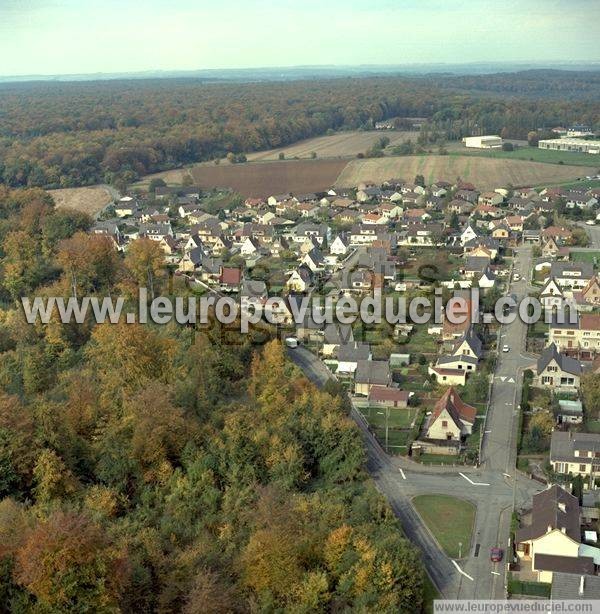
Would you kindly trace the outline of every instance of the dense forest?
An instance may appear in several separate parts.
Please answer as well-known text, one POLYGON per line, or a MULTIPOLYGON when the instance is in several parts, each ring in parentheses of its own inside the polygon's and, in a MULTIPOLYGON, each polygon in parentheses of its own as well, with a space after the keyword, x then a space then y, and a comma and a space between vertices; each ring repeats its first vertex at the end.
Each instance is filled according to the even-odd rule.
POLYGON ((274 148, 334 130, 370 128, 378 120, 394 117, 426 117, 432 130, 439 131, 449 140, 475 133, 502 132, 505 137, 526 138, 529 131, 577 121, 597 126, 600 122, 599 73, 581 73, 532 71, 523 73, 461 77, 392 77, 249 83, 212 83, 190 79, 177 79, 58 83, 21 83, 0 85, 0 181, 12 187, 70 187, 100 183, 130 182, 145 174, 235 153, 274 148))
POLYGON ((168 291, 158 244, 143 239, 135 242, 123 259, 104 237, 84 233, 91 220, 78 213, 55 210, 47 194, 38 189, 12 190, 0 187, 0 569, 0 610, 14 612, 136 612, 322 612, 326 611, 419 612, 423 601, 424 575, 418 554, 403 536, 394 515, 363 472, 363 450, 358 431, 348 417, 345 397, 336 389, 316 390, 288 360, 279 342, 259 333, 243 336, 214 327, 204 330, 166 326, 67 324, 28 325, 16 305, 20 295, 120 294, 131 302, 151 270, 158 290, 168 291))

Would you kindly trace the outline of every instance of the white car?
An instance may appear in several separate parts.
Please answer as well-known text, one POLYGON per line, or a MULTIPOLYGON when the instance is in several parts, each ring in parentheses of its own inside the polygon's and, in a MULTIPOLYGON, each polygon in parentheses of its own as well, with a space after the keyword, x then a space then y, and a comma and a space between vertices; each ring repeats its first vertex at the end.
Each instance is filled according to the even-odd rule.
POLYGON ((590 226, 595 225, 595 221, 592 219, 590 219, 585 222, 585 223, 590 226))
POLYGON ((508 353, 510 350, 509 346, 505 344, 505 346, 504 344, 502 350, 504 353, 508 353))
POLYGON ((513 278, 514 281, 519 281, 521 277, 519 273, 514 273, 513 278))

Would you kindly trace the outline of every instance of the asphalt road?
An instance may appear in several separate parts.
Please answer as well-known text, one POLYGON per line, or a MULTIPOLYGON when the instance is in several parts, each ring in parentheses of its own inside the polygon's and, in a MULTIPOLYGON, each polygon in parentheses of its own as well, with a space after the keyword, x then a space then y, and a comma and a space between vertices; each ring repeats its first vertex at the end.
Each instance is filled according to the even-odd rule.
MULTIPOLYGON (((520 398, 522 370, 532 363, 532 358, 523 354, 526 326, 517 318, 513 323, 502 327, 500 345, 508 344, 510 351, 499 355, 496 368, 482 447, 482 465, 478 468, 427 467, 401 457, 391 457, 386 454, 372 435, 358 412, 353 411, 353 417, 361 430, 367 455, 367 469, 399 519, 408 538, 419 548, 427 572, 443 596, 452 599, 487 598, 505 598, 505 565, 490 562, 489 551, 495 545, 506 549, 508 542, 513 503, 517 509, 529 505, 533 493, 541 491, 543 486, 516 473, 515 469, 516 451, 517 409, 520 398), (412 505, 411 500, 415 495, 435 493, 459 496, 476 504, 477 510, 472 544, 463 546, 462 560, 454 562, 444 554, 412 505)), ((333 376, 324 364, 305 347, 287 350, 291 358, 315 385, 321 386, 333 376)), ((532 261, 530 246, 518 249, 514 270, 521 273, 521 280, 509 289, 520 298, 525 295, 532 261)))
POLYGON ((600 249, 600 226, 597 225, 591 226, 581 223, 580 226, 585 229, 590 239, 590 247, 591 247, 597 250, 600 249))

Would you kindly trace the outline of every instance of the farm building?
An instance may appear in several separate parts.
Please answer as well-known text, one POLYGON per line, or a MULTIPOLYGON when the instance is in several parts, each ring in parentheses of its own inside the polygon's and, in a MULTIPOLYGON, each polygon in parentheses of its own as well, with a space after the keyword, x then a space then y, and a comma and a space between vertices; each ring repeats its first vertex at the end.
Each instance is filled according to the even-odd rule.
POLYGON ((538 146, 541 149, 546 149, 560 151, 585 153, 596 154, 600 154, 600 140, 589 140, 574 138, 562 138, 560 139, 548 139, 539 141, 538 146))
POLYGON ((463 142, 467 148, 493 149, 502 147, 502 137, 495 135, 489 135, 485 136, 477 136, 467 137, 463 138, 463 142))

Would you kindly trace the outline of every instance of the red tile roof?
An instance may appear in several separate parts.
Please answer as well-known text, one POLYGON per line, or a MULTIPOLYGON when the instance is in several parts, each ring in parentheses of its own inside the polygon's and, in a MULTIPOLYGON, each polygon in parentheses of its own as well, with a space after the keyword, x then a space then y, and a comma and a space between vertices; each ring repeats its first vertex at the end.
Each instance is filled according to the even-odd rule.
POLYGON ((477 412, 476 408, 464 403, 454 388, 455 387, 450 387, 438 401, 435 406, 432 417, 432 422, 437 419, 443 410, 446 409, 455 420, 457 418, 463 421, 473 424, 475 420, 477 412))
POLYGON ((582 314, 580 317, 580 330, 600 330, 600 314, 582 314))
POLYGON ((221 282, 232 285, 236 285, 240 283, 241 279, 241 269, 237 268, 227 267, 223 267, 221 277, 221 282))

